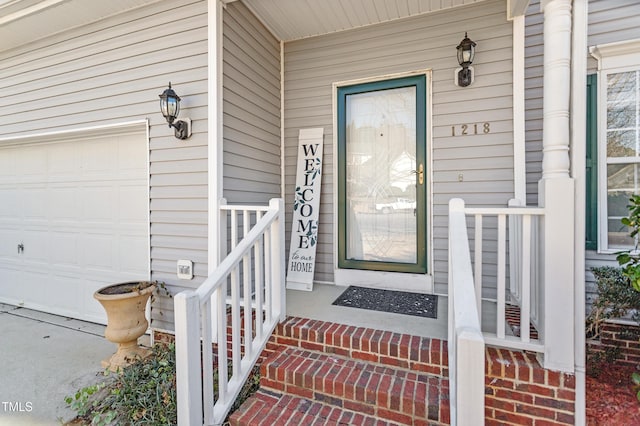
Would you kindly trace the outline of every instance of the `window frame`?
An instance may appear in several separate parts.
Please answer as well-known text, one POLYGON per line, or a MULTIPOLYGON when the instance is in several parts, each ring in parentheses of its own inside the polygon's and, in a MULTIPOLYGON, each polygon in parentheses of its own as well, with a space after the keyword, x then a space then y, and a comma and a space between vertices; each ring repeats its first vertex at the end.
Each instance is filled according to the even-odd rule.
MULTIPOLYGON (((613 253, 625 249, 621 247, 609 247, 608 206, 608 182, 607 165, 616 163, 627 164, 640 164, 640 155, 633 157, 619 157, 620 160, 610 162, 607 153, 607 110, 608 100, 607 96, 608 82, 608 75, 627 72, 635 72, 640 73, 640 39, 623 42, 619 42, 591 47, 589 52, 598 60, 597 87, 596 93, 597 101, 597 169, 597 217, 598 235, 597 247, 598 253, 613 253)), ((640 92, 640 87, 636 86, 636 90, 640 92)), ((636 120, 636 126, 640 125, 636 120)))

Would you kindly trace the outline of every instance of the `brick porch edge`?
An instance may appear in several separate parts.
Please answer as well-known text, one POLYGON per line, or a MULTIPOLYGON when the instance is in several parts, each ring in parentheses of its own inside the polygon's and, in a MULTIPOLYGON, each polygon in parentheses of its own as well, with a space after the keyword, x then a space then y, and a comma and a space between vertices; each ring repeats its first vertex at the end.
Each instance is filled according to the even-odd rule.
MULTIPOLYGON (((541 426, 556 425, 574 425, 575 380, 573 375, 543 369, 532 353, 487 347, 485 353, 486 360, 485 375, 485 425, 541 426)), ((448 379, 447 342, 442 340, 294 317, 289 317, 279 325, 271 337, 261 357, 261 362, 270 356, 275 356, 288 347, 292 347, 350 357, 356 359, 416 371, 425 372, 448 379)), ((174 337, 166 333, 154 330, 154 342, 171 342, 174 337)))

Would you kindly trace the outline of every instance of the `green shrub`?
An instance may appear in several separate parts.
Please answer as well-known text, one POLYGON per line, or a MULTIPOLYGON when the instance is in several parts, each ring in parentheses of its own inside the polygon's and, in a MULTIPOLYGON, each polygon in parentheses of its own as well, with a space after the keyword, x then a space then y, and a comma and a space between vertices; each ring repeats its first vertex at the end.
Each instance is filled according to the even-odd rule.
POLYGON ((636 311, 640 309, 640 292, 636 291, 631 285, 628 277, 624 275, 620 268, 612 267, 595 267, 591 269, 596 279, 597 291, 597 296, 593 304, 592 310, 587 319, 587 332, 590 337, 598 337, 600 330, 600 326, 605 319, 625 317, 629 313, 635 321, 640 321, 640 314, 636 311))
MULTIPOLYGON (((99 426, 118 425, 177 425, 175 344, 155 345, 151 356, 137 361, 116 374, 104 371, 105 379, 102 383, 81 389, 74 396, 65 397, 66 403, 88 424, 99 426)), ((231 409, 231 413, 259 388, 260 375, 258 365, 253 370, 231 409)), ((217 393, 218 371, 214 370, 214 393, 217 393)), ((228 374, 233 369, 229 365, 228 374)))

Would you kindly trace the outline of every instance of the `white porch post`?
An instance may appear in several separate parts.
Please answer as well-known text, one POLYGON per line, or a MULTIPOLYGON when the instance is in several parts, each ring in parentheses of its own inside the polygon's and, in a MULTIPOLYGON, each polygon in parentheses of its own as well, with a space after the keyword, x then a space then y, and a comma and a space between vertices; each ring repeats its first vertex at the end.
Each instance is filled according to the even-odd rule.
POLYGON ((542 233, 544 251, 543 258, 544 307, 543 330, 545 348, 543 363, 545 368, 573 373, 574 367, 574 249, 574 181, 570 176, 569 144, 570 140, 570 122, 569 118, 571 70, 571 0, 542 0, 541 7, 544 12, 544 92, 543 115, 543 166, 542 178, 539 184, 539 204, 545 208, 542 233))

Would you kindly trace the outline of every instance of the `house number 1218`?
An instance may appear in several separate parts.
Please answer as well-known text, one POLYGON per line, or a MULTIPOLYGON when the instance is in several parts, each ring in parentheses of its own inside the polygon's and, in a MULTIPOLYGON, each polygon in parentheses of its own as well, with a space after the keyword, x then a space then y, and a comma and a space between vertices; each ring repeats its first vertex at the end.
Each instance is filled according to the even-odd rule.
POLYGON ((490 133, 490 122, 483 122, 485 123, 464 124, 451 126, 451 136, 458 136, 471 135, 486 134, 490 133))

